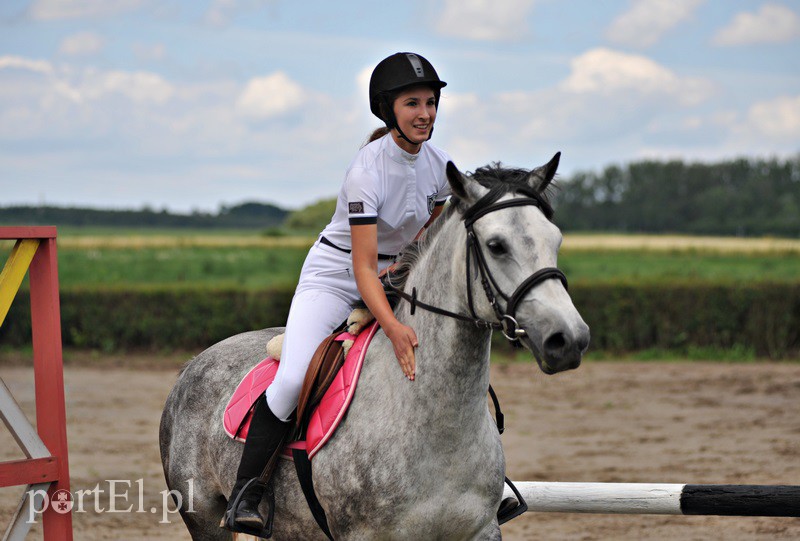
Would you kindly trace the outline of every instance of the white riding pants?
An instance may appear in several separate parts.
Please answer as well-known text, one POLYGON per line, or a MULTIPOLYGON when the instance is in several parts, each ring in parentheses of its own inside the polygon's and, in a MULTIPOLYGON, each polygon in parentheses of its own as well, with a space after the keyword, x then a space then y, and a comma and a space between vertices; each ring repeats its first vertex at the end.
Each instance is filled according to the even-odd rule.
MULTIPOLYGON (((319 345, 338 325, 345 321, 360 297, 352 268, 352 259, 350 254, 322 244, 318 240, 311 248, 302 268, 300 279, 291 304, 282 347, 280 364, 275 378, 266 391, 267 402, 273 413, 280 419, 286 421, 297 406, 299 395, 311 358, 319 345)), ((388 260, 379 260, 379 270, 392 263, 388 260)))

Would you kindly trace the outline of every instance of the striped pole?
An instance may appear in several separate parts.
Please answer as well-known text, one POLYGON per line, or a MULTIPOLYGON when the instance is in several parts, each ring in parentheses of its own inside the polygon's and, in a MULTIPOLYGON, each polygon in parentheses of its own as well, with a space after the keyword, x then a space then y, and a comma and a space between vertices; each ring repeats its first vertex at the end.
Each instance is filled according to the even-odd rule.
MULTIPOLYGON (((545 512, 623 514, 706 515, 800 517, 800 486, 772 485, 715 485, 615 483, 518 482, 514 484, 527 502, 529 512, 545 512)), ((507 485, 503 497, 514 496, 507 485)))

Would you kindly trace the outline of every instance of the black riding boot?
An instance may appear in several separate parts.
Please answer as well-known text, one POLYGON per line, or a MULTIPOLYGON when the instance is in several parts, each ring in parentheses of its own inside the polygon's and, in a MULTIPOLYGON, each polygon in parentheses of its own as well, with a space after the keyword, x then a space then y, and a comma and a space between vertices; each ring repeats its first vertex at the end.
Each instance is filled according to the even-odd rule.
POLYGON ((265 395, 261 395, 256 404, 250 425, 237 475, 237 479, 230 497, 224 519, 225 528, 250 533, 263 530, 266 524, 264 519, 258 511, 258 507, 267 488, 269 479, 279 459, 279 455, 292 423, 282 421, 274 415, 267 404, 265 395))

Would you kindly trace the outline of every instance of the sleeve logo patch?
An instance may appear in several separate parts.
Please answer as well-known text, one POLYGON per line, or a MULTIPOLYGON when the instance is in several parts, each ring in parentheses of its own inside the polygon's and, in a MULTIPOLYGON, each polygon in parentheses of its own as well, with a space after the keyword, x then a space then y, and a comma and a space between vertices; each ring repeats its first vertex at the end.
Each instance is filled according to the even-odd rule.
POLYGON ((364 214, 364 202, 348 202, 348 210, 349 214, 364 214))
POLYGON ((432 214, 435 208, 436 200, 436 198, 438 194, 438 192, 434 192, 434 193, 427 196, 427 207, 429 214, 432 214))

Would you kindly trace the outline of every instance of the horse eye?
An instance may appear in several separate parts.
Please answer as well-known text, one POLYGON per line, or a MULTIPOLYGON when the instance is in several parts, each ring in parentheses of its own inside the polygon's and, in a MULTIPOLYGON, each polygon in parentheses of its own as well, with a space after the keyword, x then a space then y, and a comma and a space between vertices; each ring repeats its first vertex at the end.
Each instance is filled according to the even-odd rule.
POLYGON ((493 255, 498 256, 505 254, 507 251, 505 246, 502 241, 496 240, 489 240, 486 244, 489 250, 493 255))

